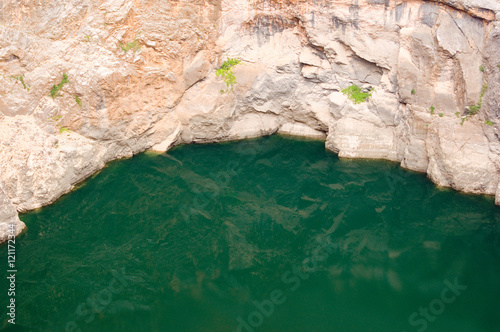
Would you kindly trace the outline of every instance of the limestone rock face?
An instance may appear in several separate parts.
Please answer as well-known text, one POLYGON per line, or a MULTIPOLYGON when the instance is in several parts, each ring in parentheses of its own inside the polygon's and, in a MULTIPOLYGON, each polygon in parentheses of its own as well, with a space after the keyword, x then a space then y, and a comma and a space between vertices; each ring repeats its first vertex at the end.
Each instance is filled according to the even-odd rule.
POLYGON ((3 189, 4 185, 0 181, 0 242, 4 242, 8 240, 12 235, 16 236, 20 234, 26 227, 24 223, 19 219, 16 209, 3 189))
POLYGON ((321 0, 317 1, 181 0, 177 1, 85 0, 24 2, 4 0, 0 5, 0 240, 5 240, 6 226, 14 221, 20 233, 23 226, 15 211, 26 211, 51 203, 111 160, 131 156, 147 149, 163 151, 178 143, 225 141, 279 133, 324 139, 327 148, 346 158, 381 158, 398 162, 405 168, 425 172, 437 184, 472 193, 496 195, 496 202, 500 205, 500 139, 498 135, 500 119, 500 3, 495 0, 384 1, 372 0, 321 0), (214 73, 227 57, 237 57, 243 62, 234 68, 237 83, 231 92, 220 94, 225 85, 214 73), (373 94, 367 102, 355 104, 340 91, 353 84, 373 94))

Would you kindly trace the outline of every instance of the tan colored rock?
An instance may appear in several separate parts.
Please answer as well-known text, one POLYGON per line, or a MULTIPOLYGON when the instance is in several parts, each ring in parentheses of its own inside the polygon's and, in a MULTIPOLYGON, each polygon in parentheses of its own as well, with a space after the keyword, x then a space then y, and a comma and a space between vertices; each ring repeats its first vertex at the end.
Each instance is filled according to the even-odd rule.
POLYGON ((206 77, 210 69, 210 65, 208 57, 209 55, 207 51, 200 51, 194 58, 191 62, 184 70, 183 75, 186 87, 188 88, 192 86, 193 84, 206 77))
POLYGON ((384 159, 397 161, 392 128, 383 127, 379 127, 371 123, 351 118, 343 118, 334 124, 327 138, 326 147, 331 150, 338 153, 339 157, 354 158, 384 159))
POLYGON ((6 241, 13 236, 17 236, 24 230, 26 226, 19 218, 16 210, 10 199, 6 194, 4 190, 4 186, 0 181, 0 243, 6 241))
POLYGON ((305 124, 298 122, 294 123, 284 123, 280 128, 278 132, 279 134, 295 136, 304 137, 315 139, 324 140, 326 139, 326 133, 311 128, 305 124))
POLYGON ((467 40, 464 35, 455 22, 449 14, 445 14, 440 17, 439 23, 439 27, 436 34, 437 39, 439 44, 443 49, 447 51, 453 56, 459 52, 463 52, 467 47, 467 40))
POLYGON ((305 48, 301 50, 300 57, 300 63, 311 66, 320 67, 322 62, 321 58, 317 55, 309 48, 305 48))
POLYGON ((481 125, 468 121, 464 123, 460 130, 456 130, 456 123, 452 120, 441 118, 430 127, 430 135, 427 140, 427 146, 429 158, 429 163, 427 171, 429 177, 438 184, 444 186, 451 186, 459 190, 470 193, 495 194, 497 190, 498 177, 491 176, 497 173, 497 168, 490 159, 489 142, 482 132, 481 125), (442 132, 448 133, 444 136, 442 132))

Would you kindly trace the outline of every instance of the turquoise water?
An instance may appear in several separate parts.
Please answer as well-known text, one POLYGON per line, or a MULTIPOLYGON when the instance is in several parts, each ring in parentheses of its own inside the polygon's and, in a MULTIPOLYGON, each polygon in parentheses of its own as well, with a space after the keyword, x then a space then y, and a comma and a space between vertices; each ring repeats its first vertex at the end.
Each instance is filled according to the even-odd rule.
MULTIPOLYGON (((410 331, 500 331, 500 246, 499 237, 500 211, 491 197, 465 195, 433 185, 424 175, 405 171, 394 163, 362 160, 340 160, 319 142, 272 136, 253 140, 220 144, 179 146, 162 155, 144 153, 130 159, 113 162, 74 191, 50 206, 20 216, 30 229, 17 240, 16 326, 10 325, 2 314, 3 331, 410 331)), ((0 283, 2 307, 8 305, 6 278, 0 283)), ((7 263, 7 248, 3 245, 0 249, 0 260, 7 263)))

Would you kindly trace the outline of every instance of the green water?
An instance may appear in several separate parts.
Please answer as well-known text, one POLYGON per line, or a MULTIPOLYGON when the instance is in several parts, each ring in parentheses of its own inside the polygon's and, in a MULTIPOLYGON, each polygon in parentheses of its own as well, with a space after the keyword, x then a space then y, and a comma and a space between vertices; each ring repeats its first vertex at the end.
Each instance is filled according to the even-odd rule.
MULTIPOLYGON (((324 143, 273 136, 254 140, 220 144, 179 146, 163 155, 141 154, 130 159, 113 162, 78 189, 49 206, 20 216, 30 229, 16 241, 16 326, 9 325, 2 310, 3 331, 238 331, 286 331, 500 331, 500 244, 499 240, 500 210, 490 197, 463 195, 448 189, 438 189, 422 175, 402 170, 395 164, 381 161, 343 160, 324 150, 324 143)), ((2 309, 7 305, 7 283, 4 277, 1 283, 2 309)), ((7 265, 7 247, 2 245, 0 252, 2 267, 7 265)))

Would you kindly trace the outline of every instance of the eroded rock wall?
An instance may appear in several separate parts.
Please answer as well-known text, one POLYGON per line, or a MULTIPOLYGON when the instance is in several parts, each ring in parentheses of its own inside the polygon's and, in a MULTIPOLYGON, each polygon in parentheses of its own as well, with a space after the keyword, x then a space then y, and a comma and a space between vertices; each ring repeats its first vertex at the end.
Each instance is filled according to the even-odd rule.
POLYGON ((495 194, 500 204, 499 170, 500 140, 498 136, 499 110, 500 47, 499 2, 492 0, 396 1, 360 0, 298 1, 201 0, 195 1, 85 0, 38 2, 6 0, 0 3, 0 181, 3 194, 0 203, 9 216, 0 221, 0 231, 12 219, 12 210, 25 211, 49 204, 111 160, 128 156, 152 148, 161 152, 178 143, 223 141, 271 134, 277 132, 325 139, 327 149, 349 158, 381 158, 399 162, 403 167, 424 172, 437 184, 472 193, 495 194), (228 57, 239 57, 243 62, 235 68, 237 84, 232 92, 220 94, 225 85, 215 75, 215 70, 228 57), (375 89, 369 103, 354 104, 339 91, 352 84, 375 89), (69 81, 61 89, 50 97, 50 90, 63 79, 65 73, 69 81), (469 107, 481 101, 481 109, 472 116, 469 107))

